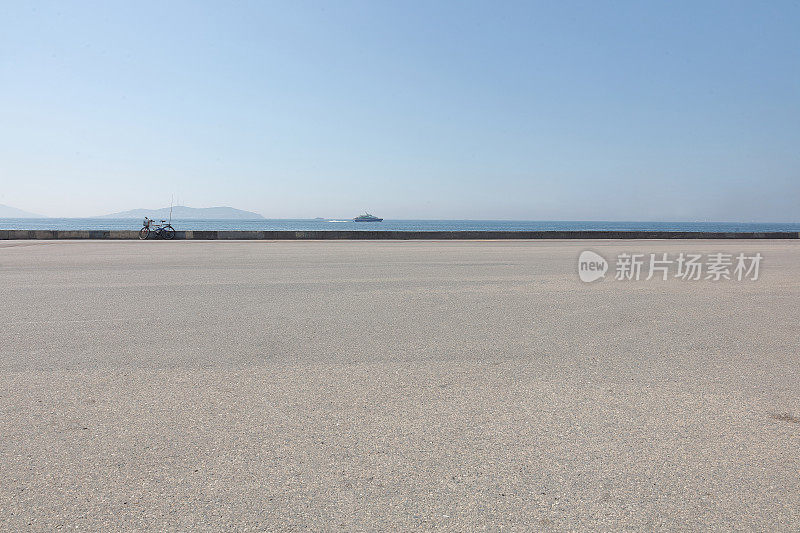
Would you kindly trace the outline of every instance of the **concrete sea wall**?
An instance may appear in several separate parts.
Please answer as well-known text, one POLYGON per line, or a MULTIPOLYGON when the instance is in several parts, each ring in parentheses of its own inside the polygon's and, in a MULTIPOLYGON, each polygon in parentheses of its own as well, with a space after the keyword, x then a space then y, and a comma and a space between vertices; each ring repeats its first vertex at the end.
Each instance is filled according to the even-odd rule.
MULTIPOLYGON (((456 231, 177 231, 174 239, 185 240, 483 240, 506 239, 710 239, 800 239, 800 233, 794 232, 691 232, 669 231, 456 231)), ((138 231, 94 230, 73 231, 57 230, 0 230, 0 240, 35 239, 53 240, 72 239, 138 239, 138 231)), ((151 234, 150 240, 154 240, 151 234)))

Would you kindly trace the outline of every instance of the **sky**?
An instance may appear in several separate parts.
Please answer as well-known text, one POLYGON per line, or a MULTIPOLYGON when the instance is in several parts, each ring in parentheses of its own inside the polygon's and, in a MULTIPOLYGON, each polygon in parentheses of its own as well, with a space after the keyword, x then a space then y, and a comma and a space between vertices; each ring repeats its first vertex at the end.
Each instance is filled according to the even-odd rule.
POLYGON ((392 219, 467 219, 799 222, 800 214, 800 1, 663 1, 368 1, 204 2, 203 1, 0 2, 0 203, 49 216, 91 216, 137 208, 156 208, 175 203, 197 207, 224 205, 257 212, 268 218, 352 217, 366 211, 392 219))

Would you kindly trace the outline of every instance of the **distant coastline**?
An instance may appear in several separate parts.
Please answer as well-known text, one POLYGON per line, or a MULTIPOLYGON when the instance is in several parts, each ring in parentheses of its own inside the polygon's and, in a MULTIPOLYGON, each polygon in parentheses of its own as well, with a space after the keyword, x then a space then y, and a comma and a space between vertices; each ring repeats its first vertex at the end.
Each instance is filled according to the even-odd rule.
POLYGON ((0 204, 0 219, 5 218, 47 218, 42 215, 37 214, 25 211, 11 206, 0 204))
POLYGON ((260 220, 265 218, 257 213, 224 206, 204 208, 196 208, 185 206, 174 206, 155 209, 137 209, 93 217, 90 218, 107 219, 142 219, 146 216, 155 219, 164 219, 170 216, 172 219, 191 220, 260 220))

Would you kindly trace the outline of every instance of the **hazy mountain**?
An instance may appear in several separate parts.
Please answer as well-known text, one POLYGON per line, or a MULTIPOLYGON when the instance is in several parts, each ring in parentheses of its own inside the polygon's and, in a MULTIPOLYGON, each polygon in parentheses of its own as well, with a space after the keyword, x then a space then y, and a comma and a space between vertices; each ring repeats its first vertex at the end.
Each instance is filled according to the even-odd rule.
POLYGON ((12 207, 0 204, 0 218, 47 218, 42 215, 32 213, 28 212, 12 207))
MULTIPOLYGON (((184 220, 189 219, 263 219, 264 217, 258 213, 241 210, 229 207, 192 208, 185 206, 174 206, 172 209, 172 219, 184 220)), ((156 209, 138 209, 94 217, 95 218, 123 218, 142 219, 146 216, 154 220, 168 219, 170 215, 170 207, 156 209)))

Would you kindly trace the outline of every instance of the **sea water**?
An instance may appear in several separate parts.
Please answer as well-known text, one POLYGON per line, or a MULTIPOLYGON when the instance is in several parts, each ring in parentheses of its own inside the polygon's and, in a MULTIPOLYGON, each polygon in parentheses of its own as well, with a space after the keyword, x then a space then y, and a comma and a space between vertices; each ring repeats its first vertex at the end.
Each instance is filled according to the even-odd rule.
MULTIPOLYGON (((382 222, 355 222, 343 219, 316 220, 304 219, 205 220, 201 219, 185 220, 173 219, 172 226, 177 230, 207 230, 228 231, 232 230, 293 231, 334 230, 479 231, 600 231, 605 230, 628 231, 692 231, 715 232, 768 232, 779 231, 800 232, 800 223, 703 222, 570 221, 463 220, 393 220, 387 219, 382 222)), ((51 230, 138 230, 143 226, 140 219, 61 218, 0 218, 0 229, 51 230)))

